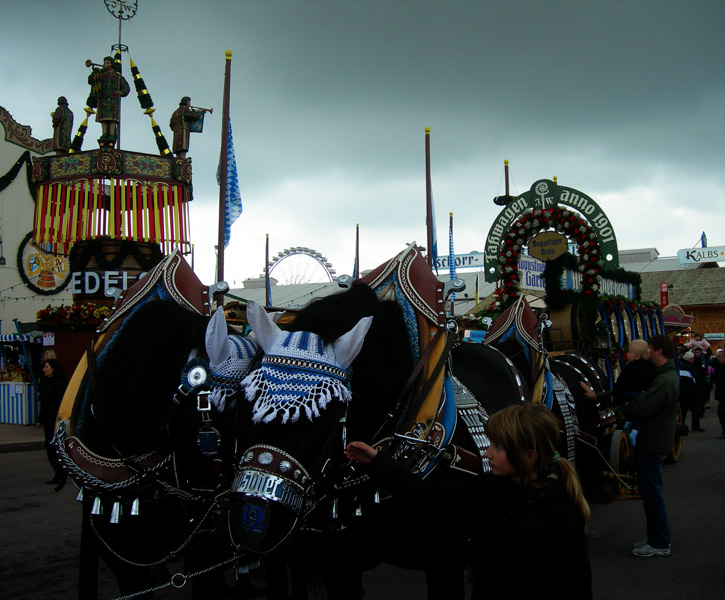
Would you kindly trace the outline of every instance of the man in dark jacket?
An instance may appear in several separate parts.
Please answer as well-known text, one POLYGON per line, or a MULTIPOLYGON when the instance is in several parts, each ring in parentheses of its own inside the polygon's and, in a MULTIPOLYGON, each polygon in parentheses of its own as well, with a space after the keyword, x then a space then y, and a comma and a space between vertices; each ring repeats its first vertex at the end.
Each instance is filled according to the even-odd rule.
POLYGON ((716 368, 714 377, 715 383, 715 399, 718 400, 718 407, 717 412, 721 427, 721 436, 725 438, 725 352, 718 350, 717 353, 717 358, 718 364, 716 368))
POLYGON ((683 424, 685 423, 688 411, 691 411, 692 417, 692 426, 691 431, 696 432, 703 432, 704 430, 700 425, 700 410, 699 406, 700 390, 695 364, 694 353, 688 350, 683 356, 680 362, 680 371, 679 375, 680 389, 680 402, 683 424))
POLYGON ((671 451, 674 442, 679 394, 679 379, 674 363, 674 347, 667 336, 657 335, 648 340, 650 351, 649 361, 657 368, 655 379, 647 390, 624 405, 624 414, 630 419, 637 419, 640 424, 636 450, 638 470, 638 484, 644 507, 647 524, 647 540, 636 545, 633 550, 634 556, 667 556, 671 554, 669 525, 666 507, 662 489, 662 476, 664 456, 671 451))

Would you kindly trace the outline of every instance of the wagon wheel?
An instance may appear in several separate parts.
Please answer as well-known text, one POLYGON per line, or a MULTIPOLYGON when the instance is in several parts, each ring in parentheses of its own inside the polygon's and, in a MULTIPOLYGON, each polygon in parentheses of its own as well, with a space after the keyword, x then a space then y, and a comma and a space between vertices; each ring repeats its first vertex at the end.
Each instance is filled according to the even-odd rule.
POLYGON ((683 447, 683 434, 687 429, 686 425, 684 425, 682 416, 681 407, 678 405, 676 421, 675 436, 673 447, 670 453, 665 457, 665 462, 670 463, 677 463, 681 459, 683 447))
MULTIPOLYGON (((629 480, 635 481, 637 472, 634 451, 630 443, 627 433, 620 429, 615 429, 612 435, 610 450, 610 464, 617 474, 621 476, 625 482, 629 480)), ((623 483, 617 479, 618 490, 620 495, 631 495, 632 491, 623 483)))

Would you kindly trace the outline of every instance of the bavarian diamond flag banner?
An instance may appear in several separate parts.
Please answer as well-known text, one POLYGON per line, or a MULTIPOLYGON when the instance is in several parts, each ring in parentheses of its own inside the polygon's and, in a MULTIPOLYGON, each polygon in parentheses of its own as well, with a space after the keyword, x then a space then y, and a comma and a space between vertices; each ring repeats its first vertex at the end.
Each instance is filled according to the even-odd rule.
MULTIPOLYGON (((232 225, 242 213, 243 209, 239 188, 232 134, 231 120, 229 120, 228 133, 228 143, 226 155, 227 165, 225 200, 225 213, 224 217, 225 223, 224 248, 228 245, 230 238, 230 233, 232 225)), ((217 172, 217 182, 220 183, 221 164, 217 172)))

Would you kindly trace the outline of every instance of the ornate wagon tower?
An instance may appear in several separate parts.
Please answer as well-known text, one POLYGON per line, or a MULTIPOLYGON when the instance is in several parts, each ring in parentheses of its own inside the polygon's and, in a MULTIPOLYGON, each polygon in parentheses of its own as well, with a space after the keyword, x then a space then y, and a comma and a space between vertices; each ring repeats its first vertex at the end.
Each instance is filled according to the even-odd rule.
POLYGON ((71 260, 71 284, 75 301, 103 301, 109 288, 125 289, 136 280, 138 274, 150 269, 175 248, 186 254, 190 249, 188 234, 188 203, 191 199, 191 158, 178 159, 170 155, 151 155, 111 148, 100 148, 95 150, 36 158, 33 162, 33 178, 36 184, 36 204, 33 234, 34 243, 52 254, 69 255, 71 260))
POLYGON ((186 157, 190 127, 198 127, 206 109, 193 109, 185 97, 174 115, 180 128, 179 137, 174 126, 174 155, 154 118, 153 102, 135 63, 130 59, 130 68, 141 109, 149 118, 159 154, 147 154, 120 148, 121 101, 131 90, 122 73, 122 53, 128 53, 128 47, 121 44, 121 22, 135 16, 135 2, 106 1, 107 9, 119 20, 119 43, 112 46, 113 56, 105 57, 102 66, 86 60, 92 71, 88 78, 90 89, 85 118, 71 142, 70 131, 73 116, 60 102, 54 147, 56 155, 36 158, 33 162, 33 180, 35 184, 35 210, 32 242, 49 255, 70 256, 71 286, 75 303, 89 302, 112 305, 112 290, 129 288, 141 273, 148 271, 165 255, 177 249, 183 254, 190 253, 188 204, 192 198, 192 174, 191 159, 186 157), (98 149, 82 150, 90 116, 95 115, 102 128, 98 149))

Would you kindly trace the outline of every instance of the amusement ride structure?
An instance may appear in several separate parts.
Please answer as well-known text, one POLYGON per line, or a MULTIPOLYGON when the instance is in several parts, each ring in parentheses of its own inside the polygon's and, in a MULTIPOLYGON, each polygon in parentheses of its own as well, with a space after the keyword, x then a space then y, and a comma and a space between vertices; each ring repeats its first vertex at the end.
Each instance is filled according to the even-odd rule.
POLYGON ((326 257, 312 248, 304 247, 292 247, 283 250, 271 258, 269 265, 269 275, 285 285, 324 282, 331 282, 335 280, 336 271, 326 257))

